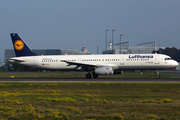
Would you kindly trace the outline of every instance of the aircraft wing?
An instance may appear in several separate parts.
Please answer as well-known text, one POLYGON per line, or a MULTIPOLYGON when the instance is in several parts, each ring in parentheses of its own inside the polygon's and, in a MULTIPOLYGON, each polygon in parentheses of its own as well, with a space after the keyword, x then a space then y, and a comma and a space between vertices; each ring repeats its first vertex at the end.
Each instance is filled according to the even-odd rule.
POLYGON ((61 62, 65 62, 69 64, 70 65, 84 66, 89 67, 95 67, 108 66, 106 65, 92 64, 86 63, 74 62, 65 60, 61 60, 61 62))

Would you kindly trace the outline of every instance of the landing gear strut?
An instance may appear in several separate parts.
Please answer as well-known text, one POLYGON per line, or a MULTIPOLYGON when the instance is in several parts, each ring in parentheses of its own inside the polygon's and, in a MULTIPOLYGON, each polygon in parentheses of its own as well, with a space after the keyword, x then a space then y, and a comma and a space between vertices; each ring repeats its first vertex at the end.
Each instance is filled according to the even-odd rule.
POLYGON ((157 71, 157 76, 156 76, 159 80, 160 76, 159 71, 157 71))

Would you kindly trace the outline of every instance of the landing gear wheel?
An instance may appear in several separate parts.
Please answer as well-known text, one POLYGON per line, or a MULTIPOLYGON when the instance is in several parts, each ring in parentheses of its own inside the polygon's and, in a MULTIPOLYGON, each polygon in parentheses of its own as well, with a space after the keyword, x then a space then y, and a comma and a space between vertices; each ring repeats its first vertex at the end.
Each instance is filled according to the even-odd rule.
POLYGON ((160 77, 160 75, 157 75, 158 80, 160 77))
POLYGON ((98 78, 98 75, 97 74, 93 74, 93 78, 98 78))
POLYGON ((157 75, 156 78, 159 79, 160 77, 159 71, 157 71, 157 75))
POLYGON ((91 74, 86 74, 86 78, 91 78, 91 74))

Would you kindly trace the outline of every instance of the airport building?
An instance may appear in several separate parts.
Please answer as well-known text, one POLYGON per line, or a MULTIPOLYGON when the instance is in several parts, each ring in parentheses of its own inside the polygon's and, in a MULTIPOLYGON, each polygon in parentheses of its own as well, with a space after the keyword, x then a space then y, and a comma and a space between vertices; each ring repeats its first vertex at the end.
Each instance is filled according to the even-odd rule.
POLYGON ((164 49, 166 47, 156 47, 156 46, 155 42, 150 42, 138 44, 137 47, 130 47, 130 43, 128 42, 123 42, 120 44, 121 43, 114 44, 114 48, 112 48, 112 44, 110 40, 109 44, 109 48, 106 50, 102 51, 102 54, 150 54, 154 51, 156 51, 160 48, 164 49))

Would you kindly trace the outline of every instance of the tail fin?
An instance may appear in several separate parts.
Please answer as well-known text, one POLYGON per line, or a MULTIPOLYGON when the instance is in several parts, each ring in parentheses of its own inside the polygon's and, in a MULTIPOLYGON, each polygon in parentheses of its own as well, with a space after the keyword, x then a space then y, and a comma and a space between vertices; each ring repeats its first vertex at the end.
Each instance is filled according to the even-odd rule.
POLYGON ((36 54, 32 52, 32 51, 21 38, 17 33, 12 33, 10 34, 11 36, 14 48, 14 52, 15 50, 16 57, 27 56, 36 56, 36 54))

